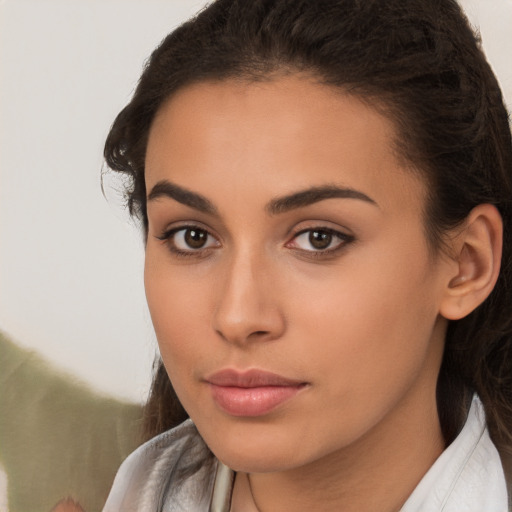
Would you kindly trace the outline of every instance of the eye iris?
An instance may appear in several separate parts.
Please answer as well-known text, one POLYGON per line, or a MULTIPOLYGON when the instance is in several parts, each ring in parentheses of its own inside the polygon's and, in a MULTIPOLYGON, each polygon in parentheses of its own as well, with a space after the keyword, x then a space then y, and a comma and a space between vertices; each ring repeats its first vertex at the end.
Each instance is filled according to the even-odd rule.
POLYGON ((309 241, 314 248, 319 249, 323 249, 327 248, 331 244, 333 235, 330 233, 323 231, 311 231, 309 235, 309 241))
POLYGON ((184 236, 185 241, 188 246, 195 249, 198 249, 204 246, 207 240, 207 232, 203 230, 195 229, 187 229, 184 236))

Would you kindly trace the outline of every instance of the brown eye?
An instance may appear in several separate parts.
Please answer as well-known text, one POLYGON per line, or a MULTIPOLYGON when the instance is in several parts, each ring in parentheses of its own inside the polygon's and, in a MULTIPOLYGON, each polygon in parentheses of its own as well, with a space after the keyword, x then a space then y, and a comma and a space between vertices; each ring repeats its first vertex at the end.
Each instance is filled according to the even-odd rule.
POLYGON ((333 238, 333 234, 329 232, 317 230, 313 230, 309 232, 309 242, 313 248, 320 250, 328 248, 332 242, 333 238))
POLYGON ((184 231, 184 241, 190 248, 195 249, 199 249, 204 247, 207 242, 208 238, 208 233, 204 230, 199 229, 195 228, 189 228, 184 231))
POLYGON ((319 227, 319 228, 308 229, 298 233, 288 245, 289 246, 300 250, 303 252, 314 254, 327 254, 333 252, 354 240, 353 236, 332 229, 319 227))
POLYGON ((219 241, 205 229, 194 226, 190 226, 173 229, 158 238, 163 241, 166 241, 166 244, 171 251, 177 254, 188 255, 200 254, 204 250, 221 246, 220 245, 219 241))

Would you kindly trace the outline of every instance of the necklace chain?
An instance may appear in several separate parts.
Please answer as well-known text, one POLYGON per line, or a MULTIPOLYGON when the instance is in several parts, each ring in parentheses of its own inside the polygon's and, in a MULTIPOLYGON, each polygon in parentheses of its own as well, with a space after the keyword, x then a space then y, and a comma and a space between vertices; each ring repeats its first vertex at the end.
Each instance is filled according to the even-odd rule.
POLYGON ((254 495, 250 477, 250 476, 247 472, 247 478, 250 494, 255 507, 257 511, 257 512, 261 512, 261 511, 257 503, 254 495))

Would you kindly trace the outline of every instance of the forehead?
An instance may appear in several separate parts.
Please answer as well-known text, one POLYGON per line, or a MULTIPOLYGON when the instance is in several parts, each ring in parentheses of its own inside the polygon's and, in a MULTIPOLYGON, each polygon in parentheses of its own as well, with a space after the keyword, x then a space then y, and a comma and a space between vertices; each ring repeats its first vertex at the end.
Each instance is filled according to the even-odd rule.
POLYGON ((146 159, 146 179, 148 191, 158 181, 166 179, 204 194, 250 190, 252 197, 284 193, 311 186, 333 184, 355 188, 369 195, 383 195, 383 202, 411 200, 417 204, 419 196, 423 197, 424 185, 395 152, 396 131, 392 122, 363 101, 338 89, 316 83, 310 78, 289 76, 263 82, 222 81, 201 83, 186 87, 175 94, 159 110, 151 128, 146 159))

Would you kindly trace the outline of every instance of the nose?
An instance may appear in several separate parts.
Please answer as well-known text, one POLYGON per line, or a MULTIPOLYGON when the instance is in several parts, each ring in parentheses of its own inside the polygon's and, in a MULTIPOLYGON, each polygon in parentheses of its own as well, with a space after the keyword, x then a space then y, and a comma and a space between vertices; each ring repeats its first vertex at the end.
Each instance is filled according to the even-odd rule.
POLYGON ((214 329, 223 339, 229 342, 244 345, 253 341, 272 341, 282 336, 285 330, 286 323, 277 294, 270 262, 265 263, 264 259, 245 253, 234 257, 225 267, 219 277, 221 281, 213 319, 214 329))

